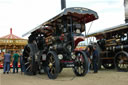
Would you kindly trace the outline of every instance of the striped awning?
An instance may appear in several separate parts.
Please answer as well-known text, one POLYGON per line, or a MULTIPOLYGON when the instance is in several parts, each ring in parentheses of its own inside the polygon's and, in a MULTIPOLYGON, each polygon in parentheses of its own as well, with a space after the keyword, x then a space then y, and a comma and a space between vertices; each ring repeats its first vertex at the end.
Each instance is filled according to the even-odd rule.
POLYGON ((6 35, 2 37, 0 37, 2 39, 23 39, 13 34, 12 33, 12 28, 10 28, 10 34, 6 35))

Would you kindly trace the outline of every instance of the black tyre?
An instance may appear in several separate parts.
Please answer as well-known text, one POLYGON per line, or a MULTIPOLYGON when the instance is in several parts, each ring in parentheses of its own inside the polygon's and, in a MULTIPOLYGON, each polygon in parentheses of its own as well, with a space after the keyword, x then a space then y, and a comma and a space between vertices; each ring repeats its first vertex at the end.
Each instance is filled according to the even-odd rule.
POLYGON ((59 73, 60 69, 60 63, 57 55, 56 52, 52 51, 49 51, 47 55, 46 61, 47 65, 46 68, 47 74, 50 79, 56 79, 59 73))
POLYGON ((124 51, 120 51, 122 52, 117 53, 114 60, 115 66, 115 68, 119 71, 124 72, 128 72, 128 53, 124 51))
POLYGON ((85 76, 87 74, 88 68, 88 59, 85 53, 86 52, 80 51, 76 53, 76 54, 75 67, 74 65, 73 70, 76 76, 85 76))
POLYGON ((63 71, 63 67, 60 67, 60 69, 59 73, 61 73, 63 71))
POLYGON ((25 72, 24 70, 25 74, 31 75, 35 75, 36 74, 38 65, 37 64, 35 61, 35 56, 34 52, 35 54, 34 44, 29 44, 25 46, 23 53, 23 58, 24 66, 25 70, 24 68, 25 72))

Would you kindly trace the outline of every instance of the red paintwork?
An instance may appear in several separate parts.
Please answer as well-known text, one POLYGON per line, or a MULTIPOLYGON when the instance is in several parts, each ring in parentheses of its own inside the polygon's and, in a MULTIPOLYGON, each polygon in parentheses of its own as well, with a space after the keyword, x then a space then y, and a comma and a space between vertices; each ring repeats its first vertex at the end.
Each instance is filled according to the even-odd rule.
POLYGON ((75 48, 77 46, 79 42, 84 41, 84 36, 75 36, 74 38, 75 44, 75 48))

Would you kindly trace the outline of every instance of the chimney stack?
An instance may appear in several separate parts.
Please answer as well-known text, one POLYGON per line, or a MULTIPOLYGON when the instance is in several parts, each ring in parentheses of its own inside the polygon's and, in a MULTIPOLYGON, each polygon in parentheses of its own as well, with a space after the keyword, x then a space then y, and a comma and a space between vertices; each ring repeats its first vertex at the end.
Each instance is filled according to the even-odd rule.
POLYGON ((125 12, 125 23, 128 23, 128 0, 124 0, 124 4, 125 12))
POLYGON ((61 9, 62 11, 65 7, 66 9, 66 0, 61 0, 61 9))
POLYGON ((10 34, 12 34, 12 28, 10 28, 10 34))

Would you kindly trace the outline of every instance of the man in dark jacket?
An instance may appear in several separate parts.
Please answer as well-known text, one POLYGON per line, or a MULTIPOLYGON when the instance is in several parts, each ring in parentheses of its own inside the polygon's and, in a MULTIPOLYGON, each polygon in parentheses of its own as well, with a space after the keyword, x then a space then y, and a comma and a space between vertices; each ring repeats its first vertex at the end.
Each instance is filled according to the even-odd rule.
POLYGON ((99 57, 98 52, 96 49, 96 46, 93 46, 93 60, 92 58, 94 72, 95 73, 99 72, 98 71, 98 66, 97 64, 98 60, 98 55, 99 57))
POLYGON ((11 55, 8 51, 4 56, 4 73, 3 71, 4 75, 7 70, 7 75, 9 73, 10 67, 11 55))

